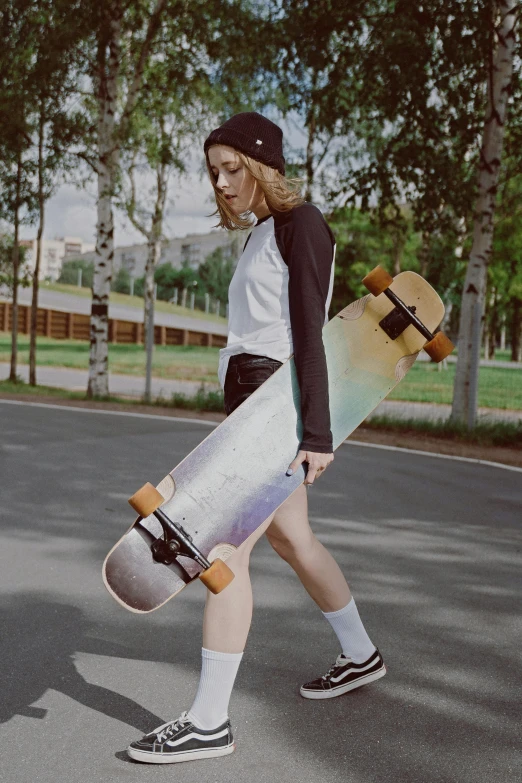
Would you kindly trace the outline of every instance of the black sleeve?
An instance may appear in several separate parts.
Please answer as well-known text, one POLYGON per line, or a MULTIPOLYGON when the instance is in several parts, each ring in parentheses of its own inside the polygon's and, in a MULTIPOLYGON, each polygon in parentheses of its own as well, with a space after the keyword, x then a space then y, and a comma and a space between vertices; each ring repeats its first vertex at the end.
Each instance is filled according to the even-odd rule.
POLYGON ((332 269, 335 241, 332 233, 319 209, 311 204, 306 203, 288 212, 274 217, 276 241, 280 252, 289 270, 289 304, 295 363, 301 398, 301 412, 303 424, 303 439, 300 446, 301 450, 328 453, 333 451, 328 392, 328 375, 322 333, 326 315, 325 311, 332 269))

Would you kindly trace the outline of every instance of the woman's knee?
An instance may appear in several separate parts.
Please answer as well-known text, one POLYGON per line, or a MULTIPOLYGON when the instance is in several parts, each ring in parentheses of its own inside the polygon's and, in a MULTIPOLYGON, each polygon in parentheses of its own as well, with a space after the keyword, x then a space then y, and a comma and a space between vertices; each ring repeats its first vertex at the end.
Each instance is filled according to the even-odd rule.
POLYGON ((288 562, 298 561, 304 557, 313 547, 315 537, 309 526, 308 529, 300 530, 298 535, 293 535, 285 533, 281 531, 268 529, 266 533, 267 538, 274 551, 284 560, 288 562))
POLYGON ((227 564, 237 576, 240 571, 248 571, 250 561, 251 547, 244 548, 240 547, 227 559, 227 564))
POLYGON ((274 515, 271 515, 258 529, 258 530, 242 543, 234 553, 228 558, 227 563, 237 575, 238 570, 249 570, 250 555, 255 545, 260 539, 268 526, 270 525, 274 515))

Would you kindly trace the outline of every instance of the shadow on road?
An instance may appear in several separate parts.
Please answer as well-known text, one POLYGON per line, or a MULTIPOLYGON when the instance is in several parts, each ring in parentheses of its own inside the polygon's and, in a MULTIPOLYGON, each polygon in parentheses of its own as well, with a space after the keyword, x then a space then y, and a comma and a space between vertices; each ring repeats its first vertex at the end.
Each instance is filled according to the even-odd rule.
POLYGON ((80 609, 70 605, 44 600, 40 596, 24 593, 0 601, 0 659, 2 663, 0 678, 0 722, 6 722, 16 714, 34 718, 44 718, 47 710, 30 706, 50 688, 63 693, 81 704, 132 726, 144 732, 162 723, 162 719, 121 694, 88 682, 77 671, 74 660, 74 652, 88 650, 93 653, 121 656, 123 647, 117 644, 111 645, 102 642, 97 646, 95 640, 86 637, 90 624, 80 609))

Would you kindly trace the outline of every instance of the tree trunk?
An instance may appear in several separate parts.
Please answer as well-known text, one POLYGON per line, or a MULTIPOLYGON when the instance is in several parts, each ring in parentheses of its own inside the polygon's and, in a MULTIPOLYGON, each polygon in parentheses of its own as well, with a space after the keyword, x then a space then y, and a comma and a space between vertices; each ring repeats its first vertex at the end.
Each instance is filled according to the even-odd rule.
POLYGON ((98 173, 97 234, 90 326, 90 352, 87 397, 107 396, 109 392, 108 375, 108 310, 114 251, 114 229, 112 204, 119 164, 119 154, 121 142, 125 137, 143 80, 144 69, 160 26, 162 16, 166 8, 167 0, 157 0, 147 25, 147 31, 136 64, 119 125, 116 124, 116 116, 121 54, 122 16, 125 12, 124 3, 108 4, 108 10, 113 13, 99 33, 96 78, 98 113, 98 173), (107 63, 107 47, 109 54, 107 63))
POLYGON ((489 343, 487 355, 484 358, 491 359, 495 358, 496 345, 499 327, 498 310, 498 303, 496 290, 494 290, 491 297, 490 304, 489 331, 489 343))
POLYGON ((420 252, 420 274, 422 277, 426 277, 428 270, 429 266, 430 246, 430 232, 426 230, 422 232, 422 244, 420 252))
POLYGON ((401 271, 401 265, 404 245, 397 236, 394 238, 393 257, 393 276, 398 275, 401 271))
POLYGON ((155 208, 152 220, 151 232, 147 235, 148 245, 147 259, 145 271, 144 296, 144 345, 146 349, 147 343, 148 329, 150 313, 154 300, 154 274, 160 258, 161 252, 161 245, 162 229, 164 210, 167 191, 168 173, 168 167, 159 163, 156 172, 157 187, 155 208))
POLYGON ((518 299, 513 299, 513 308, 511 324, 511 361, 516 362, 522 362, 522 300, 518 299))
POLYGON ((150 314, 154 299, 154 287, 155 289, 154 275, 158 260, 161 254, 161 239, 153 239, 152 232, 147 244, 147 258, 145 270, 144 293, 144 347, 146 350, 148 337, 148 329, 150 321, 150 314))
POLYGON ((115 119, 120 58, 120 42, 121 26, 119 18, 110 21, 110 32, 108 41, 102 36, 98 43, 98 76, 97 80, 98 122, 98 190, 97 213, 97 235, 90 326, 90 344, 89 375, 87 393, 87 397, 104 397, 109 395, 108 376, 108 313, 114 251, 114 230, 112 201, 117 169, 117 149, 115 119), (107 64, 107 46, 110 50, 107 64))
POLYGON ((486 359, 492 358, 491 355, 492 349, 494 355, 496 325, 495 322, 495 305, 496 293, 494 288, 489 295, 486 292, 486 304, 485 308, 483 337, 484 357, 486 359))
POLYGON ((37 244, 36 259, 33 278, 31 309, 30 336, 29 363, 29 384, 33 386, 37 386, 36 371, 36 349, 38 314, 38 305, 39 277, 41 258, 41 249, 44 226, 44 209, 45 203, 43 174, 43 152, 45 121, 45 109, 42 101, 39 120, 38 161, 38 188, 39 222, 37 236, 37 244))
POLYGON ((475 401, 471 399, 471 380, 478 368, 474 366, 472 349, 474 309, 477 302, 483 308, 486 285, 487 269, 492 247, 494 209, 501 157, 508 96, 512 77, 515 42, 516 0, 498 0, 497 8, 502 20, 498 29, 498 41, 496 51, 492 53, 488 77, 488 103, 478 170, 478 196, 474 221, 473 241, 465 279, 460 315, 457 364, 453 396, 452 419, 465 423, 469 421, 475 401))
POLYGON ((308 125, 308 135, 305 166, 306 172, 306 189, 304 197, 306 202, 311 202, 313 198, 314 172, 314 146, 316 130, 316 120, 314 103, 312 103, 310 114, 310 119, 308 125))
POLYGON ((17 380, 17 363, 18 309, 19 264, 20 251, 19 248, 19 217, 21 190, 22 168, 22 153, 21 148, 19 148, 17 160, 17 171, 16 190, 14 214, 14 241, 12 253, 13 271, 12 315, 11 359, 9 380, 15 384, 17 380))

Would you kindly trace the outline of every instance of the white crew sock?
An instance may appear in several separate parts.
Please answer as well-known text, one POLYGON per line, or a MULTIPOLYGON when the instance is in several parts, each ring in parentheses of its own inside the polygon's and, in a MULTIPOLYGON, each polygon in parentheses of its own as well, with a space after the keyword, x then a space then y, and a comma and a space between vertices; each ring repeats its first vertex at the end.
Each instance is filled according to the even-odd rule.
POLYGON ((328 620, 337 636, 341 645, 344 655, 350 658, 356 663, 361 663, 365 661, 372 655, 376 648, 371 641, 365 629, 361 620, 353 596, 349 603, 343 608, 337 611, 327 613, 323 612, 324 617, 328 620))
POLYGON ((188 713, 188 719, 201 729, 209 730, 216 728, 225 722, 228 717, 228 706, 233 686, 243 653, 223 653, 202 648, 202 666, 199 684, 195 699, 188 713))

